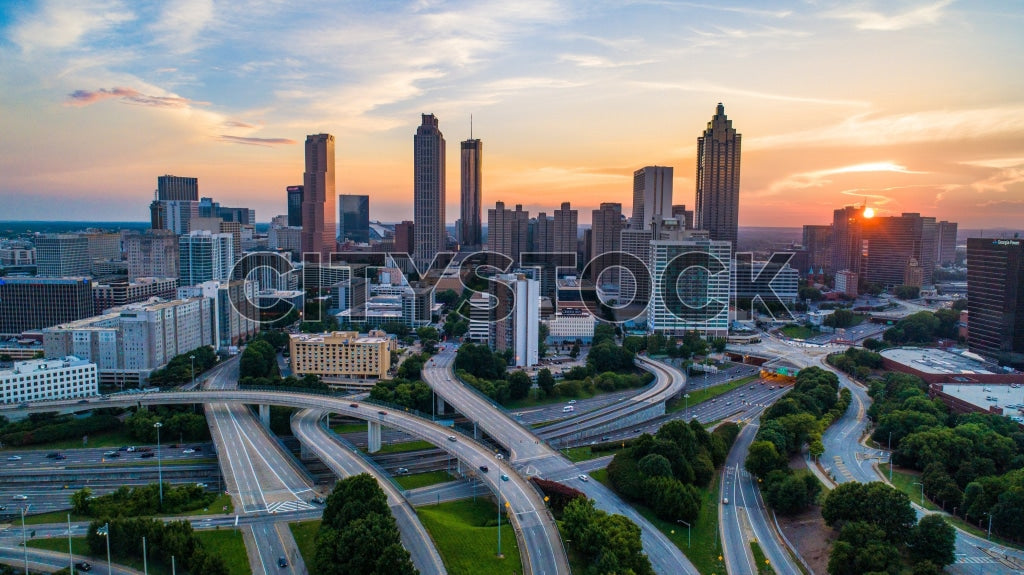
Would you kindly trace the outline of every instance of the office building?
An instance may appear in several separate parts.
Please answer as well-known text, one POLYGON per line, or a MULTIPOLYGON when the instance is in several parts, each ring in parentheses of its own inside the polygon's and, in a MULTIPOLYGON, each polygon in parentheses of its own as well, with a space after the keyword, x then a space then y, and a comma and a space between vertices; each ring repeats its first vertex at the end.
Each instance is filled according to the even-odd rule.
POLYGON ((308 135, 305 144, 305 165, 302 207, 302 253, 319 253, 325 260, 336 249, 336 240, 335 205, 336 201, 335 184, 335 137, 329 134, 308 135))
POLYGON ((415 226, 414 222, 405 220, 395 225, 395 231, 393 248, 393 252, 400 253, 412 254, 415 246, 415 226))
POLYGON ((807 253, 808 261, 808 269, 800 269, 801 273, 811 271, 811 275, 820 273, 830 274, 834 273, 832 251, 833 225, 803 225, 803 241, 802 246, 807 253))
POLYGON ((78 234, 87 239, 88 255, 90 262, 101 261, 116 261, 122 259, 121 235, 117 233, 90 232, 78 234))
POLYGON ((137 278, 131 281, 124 280, 93 283, 94 315, 101 315, 108 309, 133 303, 144 302, 154 297, 171 300, 175 298, 178 286, 178 278, 137 278))
POLYGON ((578 234, 578 211, 571 208, 570 202, 562 202, 560 209, 554 210, 553 247, 554 252, 576 253, 577 240, 578 234))
POLYGON ((414 139, 414 245, 414 259, 418 268, 423 271, 427 270, 436 254, 446 249, 447 241, 447 233, 445 227, 445 199, 446 195, 445 172, 445 140, 438 126, 438 119, 432 114, 423 114, 421 124, 417 129, 414 139))
POLYGON ((863 222, 870 218, 865 216, 866 206, 847 206, 840 209, 835 210, 832 228, 832 265, 831 269, 835 272, 846 270, 859 274, 861 270, 864 250, 862 235, 863 222))
POLYGON ((287 226, 291 227, 302 228, 302 207, 304 195, 304 187, 301 185, 295 185, 293 186, 287 186, 286 190, 287 198, 287 226))
POLYGON ((746 281, 734 281, 735 289, 735 299, 746 302, 759 295, 766 301, 769 295, 774 293, 782 303, 789 305, 795 303, 798 297, 799 275, 798 270, 787 263, 779 268, 770 262, 760 261, 750 261, 748 265, 734 260, 732 267, 734 274, 744 273, 749 274, 746 281), (764 270, 771 263, 771 268, 764 270))
POLYGON ((368 244, 370 240, 369 207, 369 195, 351 195, 341 194, 339 198, 339 214, 341 226, 340 240, 364 244, 368 244))
POLYGON ((861 274, 863 281, 887 288, 892 288, 902 285, 921 286, 931 284, 935 261, 936 246, 935 239, 936 225, 935 218, 923 217, 916 213, 905 213, 900 216, 865 218, 861 223, 861 235, 863 251, 861 274))
POLYGON ((192 221, 191 232, 206 231, 212 234, 230 234, 232 238, 233 257, 231 262, 232 264, 242 256, 242 225, 237 222, 231 221, 226 221, 217 217, 200 217, 192 221))
POLYGON ((620 293, 619 304, 622 305, 631 301, 635 304, 646 305, 651 287, 651 278, 648 266, 650 255, 650 242, 655 237, 653 229, 646 229, 626 228, 621 231, 620 242, 620 248, 622 252, 629 254, 634 257, 623 257, 619 262, 628 273, 620 271, 620 293))
POLYGON ((737 240, 740 181, 741 138, 724 112, 724 106, 719 102, 715 114, 698 142, 696 185, 696 228, 708 231, 711 240, 729 241, 735 247, 737 240))
POLYGON ((88 240, 85 236, 69 234, 53 234, 40 236, 35 239, 37 270, 38 277, 64 277, 87 276, 91 274, 92 261, 89 256, 88 240))
POLYGON ((958 226, 957 222, 940 221, 936 225, 936 257, 935 262, 937 266, 945 266, 952 265, 956 260, 956 247, 958 226))
POLYGON ((695 331, 706 337, 726 337, 729 326, 729 314, 732 244, 728 241, 693 236, 687 237, 687 232, 681 231, 673 239, 655 239, 651 241, 652 296, 647 315, 648 331, 676 335, 695 331))
POLYGON ((841 270, 835 273, 835 291, 855 299, 859 294, 859 278, 857 273, 850 270, 841 270))
POLYGON ((499 298, 496 306, 492 309, 490 339, 495 350, 499 352, 512 351, 514 365, 518 367, 527 367, 536 365, 539 360, 539 329, 540 287, 539 282, 522 274, 499 274, 489 281, 491 295, 499 298))
POLYGON ((1020 359, 1024 353, 1024 241, 1017 239, 968 238, 967 243, 967 292, 969 325, 968 336, 969 349, 973 352, 1002 360, 1006 357, 1020 359))
POLYGON ((213 280, 226 280, 230 278, 234 261, 233 235, 228 233, 213 234, 206 230, 193 232, 179 238, 179 285, 184 286, 194 285, 213 280))
POLYGON ((59 324, 43 329, 44 347, 47 357, 73 355, 96 363, 101 383, 133 386, 144 384, 152 371, 163 367, 174 357, 214 343, 212 333, 212 302, 206 298, 197 297, 189 299, 135 303, 109 310, 105 314, 59 324))
MULTIPOLYGON (((592 211, 591 242, 590 258, 597 258, 603 254, 620 250, 621 232, 625 226, 620 203, 612 203, 601 203, 599 209, 592 211)), ((596 265, 591 268, 591 279, 595 284, 599 284, 599 276, 609 265, 618 265, 617 258, 614 262, 606 261, 601 265, 596 265)), ((600 279, 602 283, 618 284, 618 275, 614 269, 600 279)))
POLYGON ((573 343, 578 341, 584 344, 588 344, 592 342, 597 321, 585 306, 575 306, 563 305, 553 315, 544 322, 548 329, 548 336, 545 342, 550 344, 573 343))
POLYGON ((210 316, 210 329, 213 345, 218 349, 239 345, 257 334, 259 330, 258 316, 259 312, 256 306, 258 283, 247 280, 211 281, 192 286, 177 288, 177 298, 186 299, 201 297, 209 299, 212 305, 210 316))
POLYGON ((283 227, 272 226, 268 232, 268 245, 269 249, 286 251, 298 256, 301 252, 301 237, 302 231, 301 227, 293 227, 289 226, 283 227))
POLYGON ((255 224, 255 212, 253 209, 241 207, 226 207, 208 197, 203 197, 198 204, 198 217, 203 218, 217 218, 227 222, 234 222, 238 224, 251 226, 255 224))
POLYGON ((683 229, 690 230, 694 229, 694 210, 687 210, 685 205, 681 204, 672 206, 671 217, 678 220, 683 229))
POLYGON ((192 219, 199 217, 198 201, 156 200, 150 204, 151 218, 151 228, 155 230, 166 229, 180 235, 189 233, 192 219))
POLYGON ((17 336, 27 330, 36 330, 63 322, 72 321, 91 316, 93 312, 92 283, 89 278, 29 278, 8 277, 0 279, 0 336, 17 336))
POLYGON ((489 251, 502 254, 512 259, 516 266, 520 260, 520 254, 528 250, 528 236, 529 212, 522 209, 522 205, 516 205, 515 210, 506 209, 504 202, 498 201, 493 209, 488 209, 488 237, 487 246, 489 251))
POLYGON ((461 168, 460 241, 463 247, 478 247, 482 245, 482 143, 480 139, 471 139, 461 142, 461 168))
POLYGON ((57 359, 42 359, 14 362, 11 368, 0 369, 0 404, 16 404, 44 400, 87 398, 98 394, 97 365, 73 356, 57 359))
POLYGON ((128 265, 129 281, 142 277, 178 277, 179 250, 178 237, 172 230, 148 230, 141 233, 135 232, 124 235, 124 242, 128 265))
POLYGON ((372 380, 387 379, 391 363, 392 342, 383 332, 371 331, 366 336, 354 331, 337 331, 332 333, 314 334, 291 334, 289 347, 293 373, 300 377, 307 374, 313 374, 321 377, 326 384, 350 385, 352 379, 367 379, 372 380))
POLYGON ((189 201, 194 202, 199 200, 198 189, 198 179, 193 177, 182 177, 170 175, 158 176, 157 200, 164 201, 189 201))
POLYGON ((633 209, 630 224, 630 228, 643 230, 649 228, 656 216, 670 217, 672 212, 673 176, 673 167, 648 166, 635 171, 633 177, 633 209))

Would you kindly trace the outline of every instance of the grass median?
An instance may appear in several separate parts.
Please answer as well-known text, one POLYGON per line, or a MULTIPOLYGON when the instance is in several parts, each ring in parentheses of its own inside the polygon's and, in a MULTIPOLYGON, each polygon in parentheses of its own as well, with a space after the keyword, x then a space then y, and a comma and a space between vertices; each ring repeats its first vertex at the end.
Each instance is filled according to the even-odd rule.
POLYGON ((295 540, 300 553, 307 568, 309 575, 317 575, 314 562, 316 547, 316 536, 321 523, 321 519, 289 523, 289 527, 295 540))
POLYGON ((455 479, 446 471, 432 471, 428 472, 403 475, 398 475, 394 477, 395 481, 404 489, 409 490, 452 481, 455 479))
POLYGON ((472 575, 482 573, 523 573, 518 543, 514 531, 503 517, 501 524, 501 549, 503 557, 497 557, 498 530, 497 525, 497 511, 494 502, 480 497, 477 501, 465 500, 425 506, 416 509, 417 514, 434 541, 450 575, 472 575))
MULTIPOLYGON (((740 379, 694 391, 687 392, 690 396, 688 400, 681 398, 673 399, 667 406, 667 412, 672 413, 684 410, 688 407, 693 408, 699 404, 751 383, 760 379, 755 375, 742 377, 740 379)), ((691 381, 695 383, 700 383, 696 375, 691 381)))

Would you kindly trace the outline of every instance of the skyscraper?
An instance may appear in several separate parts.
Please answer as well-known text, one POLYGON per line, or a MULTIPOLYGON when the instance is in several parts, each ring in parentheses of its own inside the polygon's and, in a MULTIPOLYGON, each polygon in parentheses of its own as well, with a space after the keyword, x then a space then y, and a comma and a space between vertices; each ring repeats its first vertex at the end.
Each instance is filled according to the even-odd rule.
POLYGON ((956 259, 956 244, 958 225, 956 222, 941 221, 937 223, 936 234, 936 265, 943 266, 953 264, 956 259))
POLYGON ((741 144, 741 135, 732 127, 732 123, 725 114, 723 104, 718 103, 715 114, 698 142, 696 182, 696 205, 697 229, 708 230, 711 240, 729 241, 736 247, 738 223, 741 144))
MULTIPOLYGON (((621 203, 601 203, 599 209, 592 212, 592 220, 591 233, 592 241, 590 253, 591 258, 596 258, 608 252, 618 251, 620 247, 620 232, 625 227, 621 209, 621 203)), ((606 262, 606 265, 592 267, 591 278, 597 285, 599 275, 609 265, 618 265, 606 262)), ((602 280, 607 283, 617 283, 617 276, 614 269, 602 280)))
POLYGON ((438 119, 432 114, 423 114, 421 124, 417 129, 414 139, 414 260, 421 271, 426 271, 436 254, 445 249, 447 236, 445 228, 445 140, 438 126, 438 119))
POLYGON ((535 220, 532 224, 533 228, 532 241, 529 249, 535 252, 553 252, 555 243, 554 220, 544 212, 540 212, 535 220))
POLYGON ((494 208, 488 210, 488 250, 508 256, 518 263, 520 254, 528 250, 528 238, 529 212, 522 209, 522 205, 516 205, 515 211, 505 208, 505 203, 498 201, 494 208))
POLYGON ((687 210, 684 204, 672 205, 671 216, 679 221, 682 228, 688 230, 694 229, 694 210, 687 210))
POLYGON ((179 286, 190 286, 213 280, 226 280, 230 279, 234 262, 233 238, 231 233, 221 233, 213 234, 206 230, 193 232, 179 238, 179 286))
POLYGON ((287 196, 287 225, 290 227, 302 227, 302 208, 304 189, 300 184, 296 186, 289 186, 286 188, 287 196))
POLYGON ((863 254, 862 222, 866 219, 864 215, 865 207, 848 206, 835 210, 832 228, 832 273, 847 270, 859 274, 861 270, 863 254))
POLYGON ((414 248, 415 228, 414 222, 406 220, 395 225, 394 247, 393 251, 397 253, 405 253, 409 254, 413 253, 414 248))
POLYGON ((350 240, 357 243, 369 243, 369 195, 349 195, 343 194, 339 196, 341 231, 340 237, 344 240, 350 240))
POLYGON ((302 251, 306 253, 315 252, 326 258, 335 250, 336 241, 335 202, 335 137, 329 134, 307 135, 305 146, 305 166, 302 207, 302 251))
POLYGON ((478 139, 469 139, 461 143, 461 196, 460 213, 461 219, 460 241, 463 246, 480 246, 482 242, 482 203, 482 142, 478 139))
POLYGON ((669 217, 672 211, 673 167, 648 166, 634 171, 633 190, 633 210, 630 225, 633 229, 648 229, 656 216, 669 217))
POLYGON ((861 232, 864 254, 861 272, 864 281, 888 288, 903 285, 921 286, 931 284, 934 269, 935 237, 936 222, 934 218, 921 216, 916 213, 905 213, 897 217, 883 217, 865 218, 861 223, 861 232))
POLYGON ((129 279, 134 280, 141 277, 152 277, 165 278, 178 277, 179 250, 177 237, 171 230, 148 230, 142 233, 131 233, 125 236, 125 251, 127 255, 129 274, 129 279))
POLYGON ((575 253, 576 249, 578 232, 578 211, 571 208, 570 202, 563 202, 560 209, 554 210, 553 247, 553 251, 558 252, 575 253))
POLYGON ((1024 242, 1018 239, 969 238, 967 242, 968 312, 968 342, 970 351, 1002 359, 1015 355, 1018 362, 1024 352, 1024 242))
POLYGON ((199 217, 199 202, 188 200, 154 200, 150 205, 152 229, 166 229, 180 235, 190 233, 191 219, 199 217))
MULTIPOLYGON (((833 270, 832 252, 833 236, 833 225, 803 225, 803 248, 808 253, 809 267, 816 274, 823 270, 830 275, 838 270, 833 270)), ((797 270, 805 274, 808 270, 797 270)))
POLYGON ((191 177, 181 177, 170 175, 158 176, 157 200, 164 201, 199 201, 198 188, 198 182, 197 178, 191 177))
POLYGON ((89 256, 88 240, 85 236, 68 234, 54 234, 50 235, 39 236, 35 241, 37 267, 37 275, 41 277, 78 277, 91 275, 91 260, 89 256))

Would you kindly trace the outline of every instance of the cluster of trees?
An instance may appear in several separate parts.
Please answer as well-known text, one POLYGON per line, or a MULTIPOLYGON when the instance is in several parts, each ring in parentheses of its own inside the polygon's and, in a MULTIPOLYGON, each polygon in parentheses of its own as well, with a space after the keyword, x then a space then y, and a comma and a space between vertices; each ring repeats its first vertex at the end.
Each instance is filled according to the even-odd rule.
POLYGON ((245 347, 240 359, 239 372, 240 379, 249 378, 272 378, 280 375, 277 360, 277 351, 273 345, 264 339, 257 339, 245 347))
POLYGON ((293 375, 285 378, 281 377, 276 354, 288 346, 289 339, 287 334, 277 331, 263 331, 252 342, 247 345, 240 358, 239 373, 239 386, 266 387, 281 387, 307 389, 318 391, 325 391, 329 388, 321 381, 320 377, 314 374, 307 374, 300 377, 293 375))
POLYGON ((718 352, 724 351, 726 343, 725 338, 713 338, 709 340, 705 340, 695 331, 685 333, 681 340, 658 333, 645 336, 627 336, 623 342, 623 347, 634 353, 645 351, 650 355, 666 355, 670 357, 688 359, 694 356, 706 355, 711 350, 718 352))
POLYGON ((153 424, 158 422, 162 424, 160 434, 165 443, 176 440, 185 441, 205 441, 210 439, 209 428, 204 415, 190 412, 188 406, 158 406, 151 409, 138 409, 125 420, 125 429, 131 438, 143 443, 156 443, 157 437, 157 431, 153 424))
POLYGON ((209 506, 217 497, 216 493, 208 492, 195 484, 186 484, 175 486, 165 483, 163 487, 163 506, 160 505, 159 484, 153 484, 135 487, 122 486, 110 494, 94 497, 91 488, 84 488, 77 491, 72 495, 71 502, 74 513, 90 517, 128 517, 151 516, 159 513, 174 514, 201 509, 209 506))
POLYGON ((194 356, 195 374, 197 376, 216 365, 218 358, 212 347, 203 346, 186 353, 175 356, 166 366, 151 373, 149 380, 150 385, 160 387, 168 387, 186 384, 192 381, 192 367, 193 361, 190 357, 194 356))
POLYGON ((345 575, 353 573, 368 575, 416 575, 419 571, 413 566, 409 552, 402 546, 397 525, 389 509, 386 496, 373 477, 364 473, 338 481, 327 499, 319 529, 316 536, 316 553, 313 559, 314 571, 320 575, 345 575))
POLYGON ((825 452, 820 434, 846 411, 853 396, 848 390, 839 391, 838 376, 817 366, 800 370, 793 391, 770 407, 761 418, 761 425, 749 450, 745 465, 747 470, 761 479, 763 483, 762 492, 767 502, 780 514, 793 514, 801 512, 814 502, 822 489, 814 475, 797 476, 789 466, 789 456, 800 452, 805 444, 809 446, 810 452, 815 458, 825 452))
POLYGON ((902 571, 902 557, 907 556, 913 564, 913 575, 936 575, 942 572, 942 567, 954 563, 955 530, 939 515, 926 515, 919 522, 907 496, 883 483, 842 483, 828 494, 822 506, 822 515, 828 525, 840 531, 838 539, 834 544, 829 559, 828 568, 830 575, 858 575, 870 573, 898 573, 902 571))
POLYGON ((991 518, 993 531, 1016 540, 1024 540, 1024 526, 1018 519, 1024 516, 1024 433, 1013 421, 999 415, 979 413, 952 415, 941 401, 927 398, 925 382, 914 376, 900 373, 890 373, 882 380, 874 383, 868 393, 875 399, 867 414, 877 423, 872 438, 884 446, 891 440, 894 463, 922 471, 921 480, 925 494, 945 509, 953 511, 980 525, 991 518))
POLYGON ((836 309, 833 313, 824 318, 823 323, 826 326, 834 328, 846 328, 858 324, 859 317, 850 309, 836 309))
POLYGON ((841 354, 835 354, 828 356, 827 361, 834 367, 863 381, 867 380, 871 376, 872 370, 883 368, 883 361, 881 355, 874 352, 853 347, 849 347, 846 351, 841 354))
POLYGON ((641 501, 651 508, 659 518, 671 521, 680 519, 691 521, 698 516, 702 501, 699 489, 708 487, 714 478, 715 468, 724 463, 727 453, 738 432, 738 427, 732 423, 720 425, 713 433, 709 433, 695 418, 688 424, 677 419, 662 426, 654 436, 645 433, 628 448, 616 454, 608 468, 608 476, 615 490, 630 500, 641 501))
POLYGON ((941 309, 934 312, 926 311, 917 312, 902 319, 883 333, 883 340, 888 343, 896 345, 931 343, 938 339, 957 339, 957 326, 960 314, 952 309, 941 309))
POLYGON ((143 536, 146 542, 146 556, 150 565, 158 563, 170 570, 173 556, 177 568, 186 572, 208 575, 228 575, 229 571, 222 557, 214 550, 207 550, 188 521, 163 522, 152 518, 104 517, 91 523, 86 536, 91 556, 105 557, 108 543, 113 561, 119 563, 129 560, 141 561, 143 554, 143 536), (109 536, 100 535, 101 529, 109 522, 109 536))
POLYGON ((898 299, 905 300, 917 299, 920 295, 920 286, 905 285, 895 286, 893 293, 898 299))
POLYGON ((654 571, 647 556, 643 552, 640 527, 622 515, 611 515, 596 508, 593 500, 582 497, 573 499, 566 506, 562 514, 562 520, 566 538, 571 541, 571 547, 583 556, 584 575, 612 575, 619 574, 642 575, 653 575, 654 571))
POLYGON ((122 421, 115 415, 119 410, 109 409, 100 409, 92 412, 87 418, 77 418, 71 414, 59 415, 54 412, 32 413, 26 419, 12 422, 0 415, 0 444, 11 446, 26 446, 80 438, 89 434, 104 431, 117 431, 123 428, 122 421))
POLYGON ((402 378, 378 381, 370 391, 370 399, 409 408, 425 413, 431 413, 432 391, 427 384, 419 380, 413 381, 402 378))
POLYGON ((554 481, 546 480, 533 475, 530 479, 542 492, 546 496, 549 507, 557 514, 561 514, 566 506, 575 499, 580 498, 586 499, 586 494, 565 484, 554 481))

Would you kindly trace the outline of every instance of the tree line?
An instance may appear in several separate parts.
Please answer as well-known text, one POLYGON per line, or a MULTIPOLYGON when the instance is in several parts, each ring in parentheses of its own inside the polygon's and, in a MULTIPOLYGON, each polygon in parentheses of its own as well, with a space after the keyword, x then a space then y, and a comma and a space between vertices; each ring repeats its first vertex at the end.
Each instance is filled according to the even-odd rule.
POLYGON ((108 543, 113 561, 119 563, 128 560, 140 561, 143 556, 143 538, 145 538, 145 552, 149 564, 159 564, 170 570, 173 556, 178 572, 207 575, 228 575, 229 571, 222 557, 214 550, 208 550, 194 532, 191 524, 187 521, 164 522, 151 518, 127 517, 104 517, 90 523, 86 537, 91 556, 105 557, 108 543), (100 529, 109 523, 109 535, 103 536, 100 529))
POLYGON ((163 503, 161 508, 159 485, 155 483, 136 487, 122 486, 110 494, 95 497, 92 490, 86 487, 75 492, 71 497, 72 509, 75 514, 91 517, 129 517, 150 516, 158 514, 175 514, 202 509, 209 506, 217 497, 217 493, 209 492, 195 484, 184 484, 175 486, 165 483, 163 487, 163 503))
POLYGON ((150 386, 163 387, 169 387, 187 384, 192 381, 193 373, 193 356, 194 358, 194 373, 197 377, 217 364, 218 358, 212 347, 208 346, 203 346, 176 356, 170 360, 165 367, 152 371, 148 379, 150 386))

